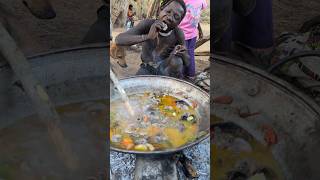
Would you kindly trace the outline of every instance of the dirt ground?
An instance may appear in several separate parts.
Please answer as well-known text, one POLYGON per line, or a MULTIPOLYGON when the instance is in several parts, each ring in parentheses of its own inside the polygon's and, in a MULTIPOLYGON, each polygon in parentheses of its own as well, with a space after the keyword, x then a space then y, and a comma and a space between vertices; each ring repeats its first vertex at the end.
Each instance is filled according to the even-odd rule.
POLYGON ((318 0, 310 0, 306 1, 298 0, 273 0, 273 13, 275 37, 276 37, 282 32, 297 32, 302 24, 307 20, 317 15, 320 15, 320 1, 318 0))
POLYGON ((49 20, 41 20, 34 17, 27 9, 23 4, 21 0, 2 0, 1 4, 2 3, 6 5, 6 9, 12 14, 16 15, 15 19, 19 22, 19 28, 25 28, 25 35, 32 36, 34 40, 41 44, 40 48, 35 50, 34 52, 44 52, 49 50, 62 48, 75 46, 80 44, 81 41, 91 26, 97 18, 96 11, 102 4, 102 0, 90 0, 90 4, 87 0, 68 1, 64 0, 51 0, 51 3, 56 12, 57 16, 53 19, 49 20))

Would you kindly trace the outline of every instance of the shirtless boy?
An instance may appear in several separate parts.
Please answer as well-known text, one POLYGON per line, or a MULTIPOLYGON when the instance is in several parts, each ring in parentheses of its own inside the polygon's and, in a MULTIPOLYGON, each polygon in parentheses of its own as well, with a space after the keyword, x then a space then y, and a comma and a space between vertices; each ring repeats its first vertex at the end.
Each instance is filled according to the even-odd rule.
POLYGON ((118 35, 115 40, 117 46, 130 46, 135 44, 142 43, 142 50, 141 57, 142 63, 136 75, 164 75, 179 78, 183 78, 183 73, 184 69, 189 63, 189 58, 185 47, 184 34, 178 27, 178 26, 186 14, 186 7, 183 0, 166 0, 161 5, 161 10, 158 19, 147 19, 143 20, 137 25, 129 30, 118 35))

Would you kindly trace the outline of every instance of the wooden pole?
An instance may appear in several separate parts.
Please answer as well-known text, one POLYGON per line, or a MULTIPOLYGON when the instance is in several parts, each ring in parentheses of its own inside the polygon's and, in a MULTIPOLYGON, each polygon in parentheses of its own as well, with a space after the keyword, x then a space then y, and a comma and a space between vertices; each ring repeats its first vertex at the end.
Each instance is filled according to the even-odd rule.
POLYGON ((204 51, 202 52, 195 52, 195 56, 210 56, 210 51, 204 51))
POLYGON ((73 153, 69 144, 64 137, 61 129, 60 128, 60 119, 49 97, 42 86, 34 77, 30 65, 21 50, 17 46, 15 42, 1 23, 0 24, 0 52, 10 65, 15 74, 21 82, 33 105, 39 117, 46 123, 48 130, 49 135, 57 149, 58 154, 65 163, 66 167, 73 171, 77 166, 76 159, 73 153))
POLYGON ((200 39, 196 42, 195 49, 196 49, 202 45, 206 42, 210 40, 210 35, 206 36, 205 36, 201 39, 200 39))
POLYGON ((153 0, 151 4, 149 6, 147 14, 147 18, 154 18, 152 17, 156 16, 158 10, 160 6, 160 0, 153 0))
POLYGON ((155 4, 155 0, 151 1, 149 1, 148 6, 149 7, 147 11, 147 18, 152 18, 152 14, 153 8, 155 4))

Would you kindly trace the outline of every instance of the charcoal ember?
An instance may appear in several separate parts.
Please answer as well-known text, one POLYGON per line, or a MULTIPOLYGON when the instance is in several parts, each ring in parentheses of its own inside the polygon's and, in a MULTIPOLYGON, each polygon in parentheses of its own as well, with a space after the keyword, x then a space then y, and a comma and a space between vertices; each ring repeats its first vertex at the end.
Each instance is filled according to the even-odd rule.
POLYGON ((145 138, 141 138, 139 139, 138 139, 134 142, 137 144, 146 144, 148 142, 145 138))

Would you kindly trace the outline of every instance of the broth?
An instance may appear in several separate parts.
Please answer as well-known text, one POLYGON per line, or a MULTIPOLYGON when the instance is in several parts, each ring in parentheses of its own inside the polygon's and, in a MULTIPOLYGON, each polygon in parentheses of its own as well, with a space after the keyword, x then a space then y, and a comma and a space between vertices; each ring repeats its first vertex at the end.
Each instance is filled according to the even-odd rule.
POLYGON ((117 148, 138 151, 158 151, 177 148, 186 145, 186 144, 194 141, 198 136, 199 116, 195 109, 195 104, 186 103, 188 102, 166 94, 158 94, 146 92, 142 94, 129 95, 130 102, 134 109, 136 115, 134 119, 132 119, 125 113, 123 102, 120 100, 111 101, 110 122, 110 141, 112 146, 117 148))
POLYGON ((68 139, 73 151, 79 159, 79 162, 87 162, 78 164, 78 169, 73 173, 68 172, 60 159, 55 152, 55 148, 48 134, 47 126, 35 115, 21 119, 11 126, 4 129, 0 130, 0 179, 5 179, 9 180, 14 179, 32 180, 37 179, 46 179, 50 180, 57 179, 85 179, 91 176, 96 176, 103 163, 105 156, 105 140, 106 134, 105 130, 107 113, 107 104, 104 99, 100 101, 92 101, 70 104, 58 107, 56 107, 61 119, 61 126, 63 130, 65 138, 68 139))
POLYGON ((284 179, 281 169, 278 163, 274 157, 271 148, 259 142, 250 134, 245 130, 235 125, 226 124, 224 127, 215 127, 213 135, 214 138, 211 142, 211 153, 219 156, 214 156, 211 161, 211 170, 213 173, 213 179, 221 180, 234 179, 240 178, 240 174, 247 176, 246 179, 252 179, 248 177, 263 175, 263 178, 257 178, 255 179, 275 180, 279 180, 284 179), (231 179, 231 173, 233 177, 231 179), (234 174, 238 173, 238 175, 234 174))

